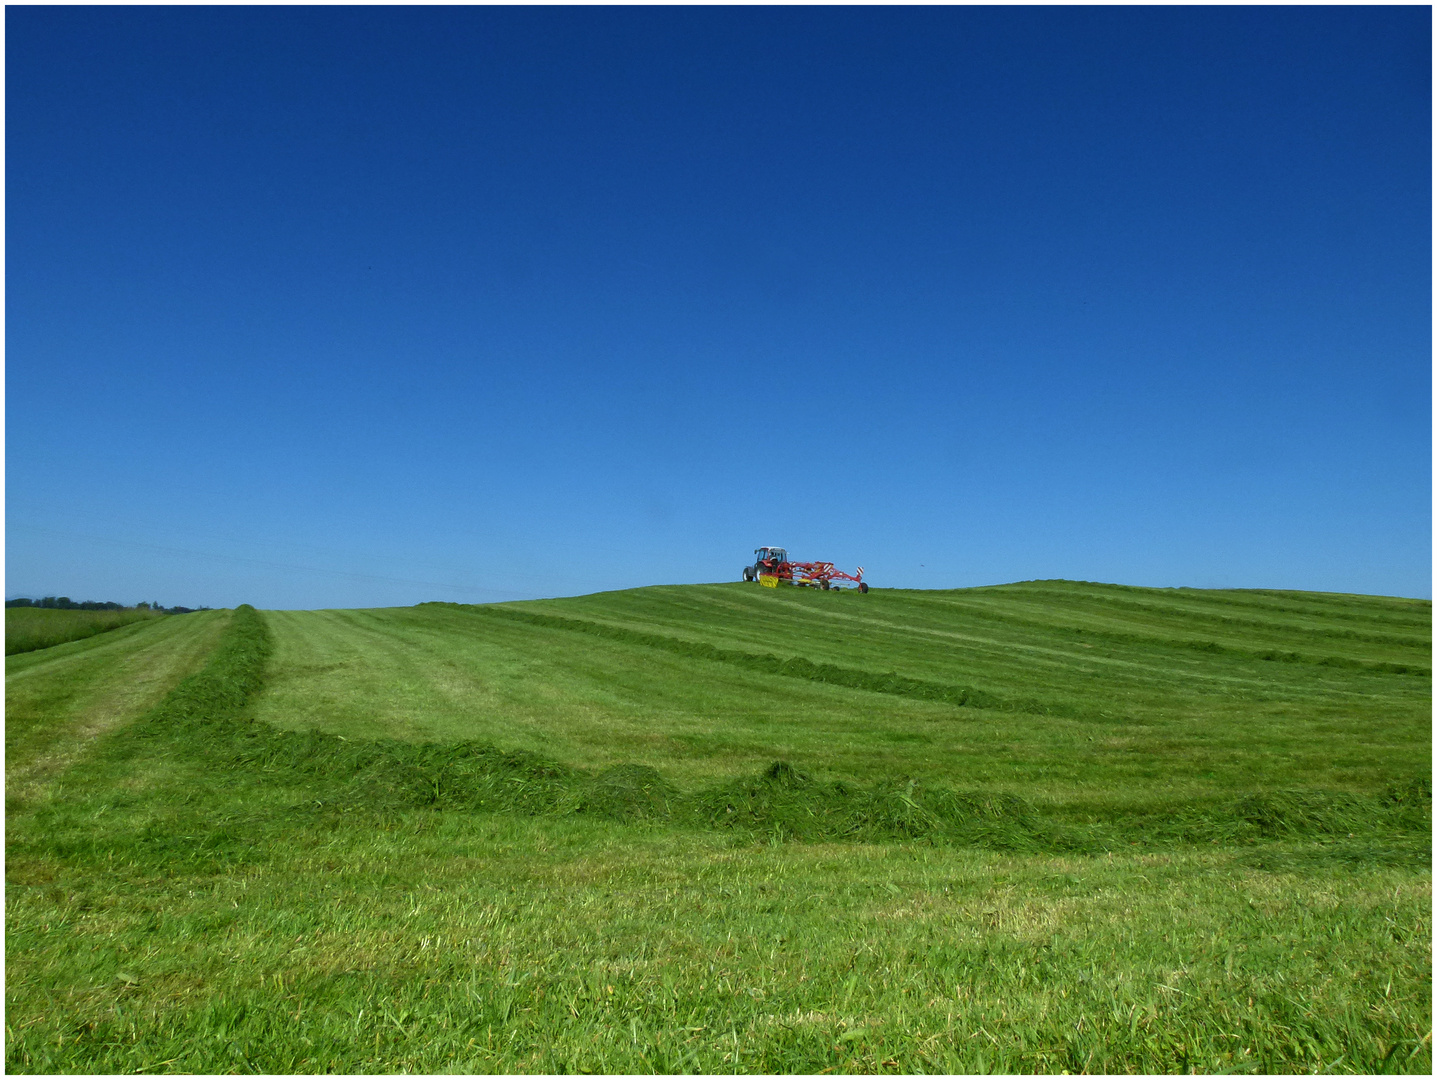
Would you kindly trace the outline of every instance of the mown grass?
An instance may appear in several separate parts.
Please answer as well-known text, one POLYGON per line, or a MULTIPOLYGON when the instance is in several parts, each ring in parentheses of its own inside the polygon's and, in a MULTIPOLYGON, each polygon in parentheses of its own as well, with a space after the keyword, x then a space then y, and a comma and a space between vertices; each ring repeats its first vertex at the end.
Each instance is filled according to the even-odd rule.
POLYGON ((7 1065, 11 1071, 665 1072, 1388 1071, 1429 1071, 1430 897, 1425 881, 1395 870, 1326 867, 1322 875, 1261 872, 1225 851, 1056 859, 917 845, 731 845, 714 836, 560 819, 441 812, 325 821, 273 804, 216 822, 194 808, 155 820, 98 797, 79 806, 114 818, 102 874, 84 873, 62 843, 28 850, 22 877, 11 878, 7 1065))
POLYGON ((30 608, 6 608, 5 612, 6 656, 50 647, 72 641, 79 640, 135 623, 162 617, 162 613, 150 610, 134 609, 96 611, 30 608))
MULTIPOLYGON (((299 616, 236 611, 206 666, 143 715, 139 706, 7 820, 7 1067, 12 1071, 1309 1071, 1431 1071, 1430 785, 1420 783, 1423 740, 1408 735, 1409 684, 1365 704, 1369 737, 1410 747, 1405 761, 1377 751, 1360 770, 1288 772, 1267 756, 1267 784, 1233 787, 1231 779, 1261 775, 1261 761, 1158 801, 1163 774, 1136 799, 1103 785, 1099 758, 1061 798, 1046 797, 1041 781, 995 770, 981 786, 950 761, 922 776, 892 771, 934 749, 900 742, 888 769, 856 767, 875 734, 926 724, 1103 724, 1102 713, 1074 718, 966 706, 823 682, 806 669, 770 672, 666 647, 447 607, 408 612, 299 616), (602 728, 648 694, 679 708, 713 682, 716 710, 775 695, 795 732, 834 705, 856 727, 853 753, 750 768, 748 755, 727 755, 717 768, 672 769, 668 742, 650 762, 577 757, 583 741, 554 740, 564 755, 522 750, 515 716, 581 712, 602 728), (306 734, 268 723, 279 700, 330 729, 306 734), (376 738, 397 700, 415 718, 402 739, 376 738), (424 744, 424 701, 461 736, 424 744), (305 703, 295 671, 307 669, 312 697, 305 703)), ((940 679, 898 650, 887 667, 909 678, 956 686, 952 661, 940 679)), ((1328 666, 1326 678, 1406 680, 1423 676, 1328 666)), ((1255 696, 1257 721, 1288 739, 1272 697, 1255 696)), ((1326 684, 1338 708, 1363 701, 1350 684, 1326 684)), ((1083 695, 1075 678, 1066 698, 1080 712, 1104 691, 1083 695)), ((1347 753, 1342 727, 1308 729, 1347 753)), ((1264 744, 1252 729, 1224 752, 1264 744)), ((823 653, 810 663, 868 670, 823 653)))
POLYGON ((204 612, 178 619, 148 620, 105 634, 7 658, 5 714, 6 808, 13 814, 38 795, 49 779, 66 771, 100 737, 160 702, 179 679, 202 667, 228 620, 228 614, 204 612))
POLYGON ((1335 843, 1331 855, 1425 864, 1430 833, 1431 785, 1425 777, 1396 782, 1371 795, 1283 788, 1249 792, 1219 800, 1167 800, 1143 807, 1107 805, 1096 815, 1091 804, 1066 804, 889 777, 864 784, 843 780, 819 780, 780 760, 753 774, 682 791, 651 766, 633 763, 590 769, 482 742, 419 743, 393 739, 353 739, 316 730, 297 732, 248 718, 240 706, 259 687, 271 644, 266 627, 250 616, 237 623, 234 640, 216 656, 206 679, 187 684, 131 731, 136 742, 174 743, 231 777, 244 770, 270 778, 287 777, 302 783, 317 803, 348 812, 429 808, 560 816, 585 815, 624 821, 647 819, 694 829, 716 829, 766 840, 924 840, 1006 850, 1097 853, 1141 846, 1251 843, 1279 837, 1305 837, 1335 843))
MULTIPOLYGON (((1022 613, 1010 627, 991 611, 970 618, 966 594, 823 593, 739 585, 649 589, 563 601, 471 608, 443 605, 373 611, 272 613, 277 650, 270 683, 257 715, 278 726, 319 729, 348 737, 490 742, 590 768, 642 763, 685 789, 750 776, 781 757, 815 778, 870 783, 890 778, 1022 796, 1034 802, 1149 804, 1227 800, 1280 787, 1375 796, 1392 784, 1431 776, 1430 675, 1255 658, 1152 643, 1181 622, 1145 592, 1137 593, 1152 610, 1127 616, 1127 632, 1143 642, 1093 645, 1093 612, 1134 592, 1110 587, 1075 588, 1072 610, 1046 599, 1047 629, 1033 628, 1027 588, 1011 590, 1022 613)), ((1269 644, 1284 645, 1289 622, 1310 634, 1316 616, 1274 610, 1269 644)), ((1385 646, 1365 663, 1420 667, 1423 653, 1407 646, 1385 646)), ((1403 639, 1417 637, 1409 602, 1392 601, 1403 639)), ((1206 604, 1215 619, 1231 605, 1221 599, 1206 604)), ((1253 629, 1240 629, 1254 654, 1253 629)), ((1201 603, 1173 589, 1188 608, 1201 603)), ((1345 632, 1351 620, 1325 622, 1345 632)))

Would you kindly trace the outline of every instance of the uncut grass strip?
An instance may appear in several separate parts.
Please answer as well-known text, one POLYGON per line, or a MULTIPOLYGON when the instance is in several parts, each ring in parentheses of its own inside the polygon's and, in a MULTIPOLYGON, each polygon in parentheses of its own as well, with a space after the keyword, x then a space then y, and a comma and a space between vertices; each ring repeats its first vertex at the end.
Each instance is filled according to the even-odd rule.
POLYGON ((98 611, 30 608, 6 608, 6 655, 10 656, 49 648, 74 641, 83 640, 135 624, 161 618, 173 617, 149 610, 102 610, 98 611))
POLYGON ((890 672, 878 673, 808 660, 802 657, 783 657, 718 648, 710 643, 648 633, 597 622, 523 611, 492 605, 453 605, 447 605, 489 617, 498 617, 539 627, 582 633, 614 641, 662 650, 676 655, 728 664, 757 672, 914 699, 987 710, 1079 718, 1101 715, 1096 711, 1053 702, 1003 697, 981 689, 916 679, 890 672))

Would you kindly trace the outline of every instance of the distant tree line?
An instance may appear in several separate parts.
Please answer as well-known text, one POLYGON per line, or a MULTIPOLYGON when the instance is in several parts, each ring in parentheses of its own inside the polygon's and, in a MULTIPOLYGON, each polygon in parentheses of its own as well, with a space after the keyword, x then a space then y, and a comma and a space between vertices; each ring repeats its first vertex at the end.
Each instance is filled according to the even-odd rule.
POLYGON ((151 610, 166 614, 179 614, 211 609, 206 607, 192 608, 177 606, 166 608, 158 602, 141 602, 135 605, 126 605, 115 602, 82 601, 76 602, 67 597, 55 597, 51 596, 38 599, 24 598, 16 598, 5 602, 5 608, 29 607, 68 610, 85 610, 89 611, 110 610, 151 610))

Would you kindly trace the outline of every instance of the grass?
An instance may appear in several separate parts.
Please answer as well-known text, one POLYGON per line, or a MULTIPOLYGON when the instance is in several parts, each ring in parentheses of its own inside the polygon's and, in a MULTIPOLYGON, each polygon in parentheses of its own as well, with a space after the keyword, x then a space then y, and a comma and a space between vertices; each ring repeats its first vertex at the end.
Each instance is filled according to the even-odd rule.
MULTIPOLYGON (((1256 659, 1258 623, 1277 646, 1326 626, 1348 634, 1354 621, 1285 611, 1311 601, 1170 590, 1179 616, 1163 607, 1163 591, 1039 584, 947 593, 764 591, 743 584, 637 590, 571 600, 466 608, 446 604, 372 611, 271 613, 276 658, 258 717, 274 725, 365 738, 490 742, 586 766, 647 764, 686 788, 751 775, 781 757, 812 776, 865 783, 891 777, 1020 795, 1035 801, 1159 803, 1226 799, 1275 786, 1374 795, 1391 785, 1431 776, 1430 676, 1322 663, 1256 659), (1171 643, 1190 611, 1205 634, 1236 606, 1244 623, 1213 652, 1171 643), (1122 625, 1116 628, 1107 608, 1126 602, 1122 625), (1010 625, 997 616, 1010 606, 1019 613, 1010 625)), ((1430 654, 1408 644, 1424 631, 1418 602, 1354 600, 1356 613, 1389 611, 1402 643, 1371 652, 1368 642, 1337 636, 1312 654, 1377 664, 1430 669, 1430 654)))
POLYGON ((27 701, 6 758, 9 775, 84 734, 103 688, 145 673, 145 689, 110 705, 109 723, 23 787, 7 785, 7 1067, 12 1071, 605 1071, 1431 1071, 1430 731, 1420 603, 1293 594, 1196 594, 1046 583, 964 593, 832 595, 722 587, 658 590, 478 610, 442 605, 369 612, 206 614, 61 648, 7 673, 8 711, 27 701), (1142 738, 1141 768, 1128 748, 1087 741, 1142 738), (961 704, 931 686, 979 691, 961 704))
POLYGON ((82 639, 139 622, 161 617, 161 613, 149 610, 134 609, 89 611, 83 610, 24 608, 5 608, 6 655, 28 652, 82 639))
POLYGON ((7 658, 6 667, 5 731, 7 808, 12 813, 22 810, 42 789, 47 780, 64 772, 101 737, 159 703, 180 679, 203 664, 227 622, 227 616, 199 612, 186 618, 146 619, 117 631, 7 658))

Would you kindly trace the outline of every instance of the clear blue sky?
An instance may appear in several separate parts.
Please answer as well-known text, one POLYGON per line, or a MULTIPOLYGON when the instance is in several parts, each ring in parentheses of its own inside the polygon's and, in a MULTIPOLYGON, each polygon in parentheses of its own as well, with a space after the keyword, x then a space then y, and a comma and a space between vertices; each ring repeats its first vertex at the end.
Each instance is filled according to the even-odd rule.
POLYGON ((875 586, 952 587, 1052 577, 1157 585, 1287 588, 1431 596, 1431 14, 1428 8, 164 8, 7 8, 7 593, 200 606, 344 607, 567 594, 656 583, 734 580, 761 543, 865 570, 875 586))

